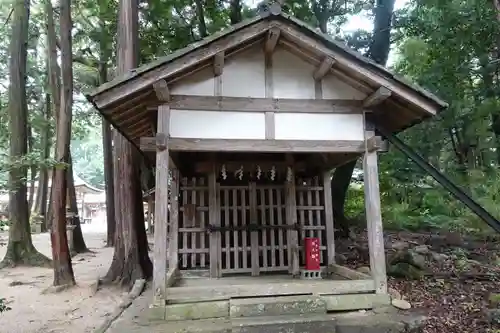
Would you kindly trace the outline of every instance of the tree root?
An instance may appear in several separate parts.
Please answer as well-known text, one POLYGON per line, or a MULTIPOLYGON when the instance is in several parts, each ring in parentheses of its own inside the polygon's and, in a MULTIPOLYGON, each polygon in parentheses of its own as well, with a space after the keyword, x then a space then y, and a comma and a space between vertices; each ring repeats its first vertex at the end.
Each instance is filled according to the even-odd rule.
POLYGON ((133 300, 137 298, 143 291, 145 286, 146 280, 142 279, 139 279, 134 282, 132 289, 122 300, 118 306, 113 312, 110 317, 106 319, 104 323, 99 326, 94 332, 97 333, 105 333, 112 324, 124 311, 126 309, 132 304, 133 300))
POLYGON ((8 267, 25 266, 43 267, 50 268, 52 267, 52 260, 36 250, 33 246, 27 250, 22 250, 18 248, 18 251, 16 251, 16 246, 15 242, 9 242, 7 252, 4 258, 0 263, 0 269, 8 267))

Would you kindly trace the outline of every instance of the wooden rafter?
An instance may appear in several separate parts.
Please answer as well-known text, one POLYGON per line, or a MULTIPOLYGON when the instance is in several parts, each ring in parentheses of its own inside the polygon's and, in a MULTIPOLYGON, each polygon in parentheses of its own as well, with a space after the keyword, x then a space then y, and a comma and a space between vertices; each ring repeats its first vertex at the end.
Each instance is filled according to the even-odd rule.
POLYGON ((156 94, 156 96, 160 102, 168 102, 170 99, 170 92, 168 87, 168 83, 163 79, 157 81, 153 84, 153 88, 156 94))
POLYGON ((272 54, 274 51, 277 45, 280 36, 280 32, 279 28, 274 27, 269 30, 266 37, 264 47, 264 52, 267 54, 272 54))
POLYGON ((369 108, 374 107, 380 104, 390 97, 392 93, 389 89, 383 86, 378 89, 372 94, 367 97, 363 102, 363 107, 365 108, 369 108))
POLYGON ((218 53, 214 56, 213 67, 214 76, 218 76, 222 75, 224 66, 225 54, 225 52, 223 51, 218 53))
POLYGON ((331 57, 326 56, 323 60, 313 73, 313 76, 314 80, 321 80, 328 73, 335 62, 335 60, 331 57))

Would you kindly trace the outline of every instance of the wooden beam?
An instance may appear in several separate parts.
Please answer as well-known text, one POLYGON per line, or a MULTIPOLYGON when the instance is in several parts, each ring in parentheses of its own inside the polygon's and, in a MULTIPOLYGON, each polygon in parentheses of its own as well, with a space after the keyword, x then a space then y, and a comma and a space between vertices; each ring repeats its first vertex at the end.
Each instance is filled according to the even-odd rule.
MULTIPOLYGON (((238 170, 242 165, 244 170, 256 170, 257 166, 260 166, 262 170, 269 170, 274 166, 278 170, 285 170, 288 165, 287 163, 282 161, 277 161, 262 160, 258 161, 254 161, 250 162, 246 161, 227 161, 221 162, 216 164, 216 169, 220 170, 221 166, 224 165, 227 172, 234 172, 238 170)), ((196 173, 200 173, 207 174, 211 172, 212 166, 212 161, 205 161, 196 163, 194 168, 196 173)), ((307 166, 306 162, 295 162, 294 168, 301 171, 306 170, 307 166)))
MULTIPOLYGON (((285 208, 286 224, 291 225, 295 225, 297 222, 296 191, 295 171, 293 168, 294 160, 292 155, 288 153, 286 156, 286 161, 289 165, 292 171, 291 180, 289 181, 285 180, 285 208)), ((299 273, 299 254, 298 231, 296 230, 287 229, 287 251, 288 255, 289 271, 293 276, 297 276, 299 273)))
MULTIPOLYGON (((219 216, 220 210, 218 198, 217 184, 216 180, 217 176, 217 172, 214 161, 212 161, 212 169, 208 175, 208 195, 209 217, 209 224, 213 226, 220 226, 220 221, 219 216)), ((210 234, 210 247, 209 251, 210 259, 210 277, 215 278, 220 277, 220 255, 219 255, 221 244, 220 237, 220 233, 214 232, 210 234)))
POLYGON ((370 279, 370 276, 364 273, 356 271, 344 266, 339 265, 332 263, 334 264, 329 264, 327 267, 328 273, 333 273, 350 280, 363 280, 370 279))
POLYGON ((220 52, 229 49, 242 45, 249 41, 266 32, 270 27, 270 23, 267 19, 253 24, 238 31, 234 34, 230 34, 220 38, 220 34, 215 34, 203 42, 203 47, 196 48, 186 55, 171 61, 166 62, 156 67, 141 72, 138 78, 136 73, 133 78, 127 80, 123 80, 123 83, 109 88, 105 85, 101 87, 94 97, 94 102, 98 108, 102 109, 113 103, 126 98, 131 94, 148 88, 155 82, 161 79, 167 79, 181 73, 210 59, 220 52))
MULTIPOLYGON (((334 153, 362 153, 366 151, 365 142, 362 140, 342 141, 338 140, 334 141, 312 140, 263 140, 221 139, 202 139, 180 138, 169 138, 168 143, 168 149, 174 151, 205 151, 238 152, 255 151, 264 152, 293 152, 297 153, 301 152, 334 153)), ((144 151, 154 151, 158 149, 158 142, 156 137, 140 137, 140 148, 144 151)))
POLYGON ((271 28, 268 32, 265 40, 264 51, 266 55, 272 55, 277 45, 280 35, 280 29, 275 27, 271 28))
POLYGON ((387 99, 392 95, 392 92, 387 88, 383 86, 382 86, 369 96, 363 101, 363 107, 365 108, 369 108, 374 107, 380 104, 387 99))
MULTIPOLYGON (((274 112, 323 113, 362 113, 362 103, 358 100, 332 99, 299 99, 257 98, 237 97, 215 96, 177 95, 171 95, 169 104, 172 109, 184 110, 221 111, 265 112, 268 111, 274 112)), ((156 107, 152 106, 147 109, 152 111, 156 111, 156 107)))
MULTIPOLYGON (((258 231, 255 230, 250 232, 250 238, 251 260, 251 276, 257 276, 260 274, 259 255, 259 236, 258 231)), ((250 223, 257 223, 258 218, 257 213, 257 197, 256 182, 250 182, 249 187, 249 205, 250 223)))
POLYGON ((365 153, 363 162, 364 178, 365 203, 367 223, 370 263, 372 277, 375 282, 376 293, 387 294, 387 281, 383 231, 380 198, 380 193, 378 175, 378 163, 376 150, 365 153))
POLYGON ((332 200, 331 181, 332 173, 329 171, 325 171, 323 174, 323 189, 325 208, 325 221, 326 235, 327 261, 328 265, 335 264, 335 247, 334 226, 333 209, 332 200))
MULTIPOLYGON (((153 268, 153 288, 155 299, 161 302, 166 302, 167 280, 167 232, 168 210, 168 188, 169 166, 169 156, 168 149, 157 152, 156 161, 155 206, 154 246, 154 252, 153 257, 154 261, 153 268)), ((168 105, 161 105, 158 111, 158 132, 167 137, 169 132, 170 110, 168 105)))
POLYGON ((225 52, 223 51, 221 51, 214 56, 213 67, 214 76, 217 76, 215 77, 222 75, 224 66, 225 56, 225 52))
POLYGON ((316 69, 313 74, 313 78, 318 81, 322 79, 328 73, 335 62, 335 60, 331 57, 326 56, 324 59, 316 69))
POLYGON ((163 79, 157 81, 153 84, 153 88, 155 92, 156 96, 160 102, 168 102, 170 99, 170 92, 168 87, 168 83, 163 79))
MULTIPOLYGON (((179 202, 178 204, 179 195, 180 177, 178 169, 173 169, 171 174, 172 174, 170 185, 170 201, 169 199, 170 206, 169 233, 168 231, 169 243, 169 257, 168 259, 169 267, 178 267, 179 249, 178 235, 179 223, 179 219, 178 215, 179 209, 179 202)), ((165 197, 165 202, 167 201, 165 197)), ((168 175, 166 178, 168 179, 168 175)))

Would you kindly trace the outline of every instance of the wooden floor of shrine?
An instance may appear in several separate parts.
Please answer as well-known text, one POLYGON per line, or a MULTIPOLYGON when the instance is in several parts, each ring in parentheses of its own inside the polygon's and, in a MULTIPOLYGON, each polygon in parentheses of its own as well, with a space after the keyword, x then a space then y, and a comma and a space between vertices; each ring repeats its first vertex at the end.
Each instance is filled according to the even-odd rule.
MULTIPOLYGON (((237 298, 264 297, 295 295, 336 295, 365 293, 371 293, 375 291, 374 281, 368 276, 347 277, 346 274, 330 274, 328 278, 318 279, 305 279, 295 278, 285 273, 263 274, 258 276, 240 275, 227 276, 219 278, 208 278, 208 271, 182 271, 180 276, 172 287, 168 288, 167 295, 167 302, 171 304, 180 303, 220 300, 227 300, 237 298)), ((343 273, 345 268, 341 268, 343 273)))

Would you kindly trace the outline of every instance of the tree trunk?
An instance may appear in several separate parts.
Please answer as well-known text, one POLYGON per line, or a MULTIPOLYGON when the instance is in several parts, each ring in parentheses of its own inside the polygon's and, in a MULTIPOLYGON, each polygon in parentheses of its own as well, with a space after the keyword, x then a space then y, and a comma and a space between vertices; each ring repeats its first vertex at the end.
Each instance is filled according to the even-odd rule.
MULTIPOLYGON (((48 182, 49 178, 47 169, 45 165, 40 168, 36 200, 35 206, 34 210, 37 215, 42 218, 43 223, 42 226, 42 231, 46 231, 47 221, 47 211, 48 189, 48 182)), ((41 160, 44 161, 48 160, 50 152, 50 127, 49 123, 51 114, 51 103, 50 94, 46 93, 45 96, 44 118, 46 122, 45 127, 42 132, 41 142, 42 142, 41 160)), ((48 65, 47 68, 48 71, 48 65)))
MULTIPOLYGON (((12 26, 12 33, 10 47, 9 76, 10 80, 9 91, 9 104, 8 108, 9 116, 10 148, 10 158, 12 162, 16 161, 25 156, 27 152, 27 111, 26 88, 26 73, 28 30, 30 10, 30 0, 18 0, 13 3, 12 26)), ((9 170, 9 184, 11 188, 9 192, 9 217, 11 224, 9 231, 9 240, 6 254, 0 266, 33 265, 50 265, 50 260, 37 251, 33 245, 30 230, 26 185, 24 181, 27 176, 27 168, 23 166, 9 170)))
MULTIPOLYGON (((142 278, 149 279, 152 275, 152 263, 148 255, 148 247, 144 221, 144 213, 140 177, 140 156, 135 147, 120 134, 115 131, 114 138, 114 170, 116 233, 113 259, 109 270, 105 278, 106 282, 118 282, 122 285, 129 286, 137 279, 142 278)), ((118 38, 118 69, 118 75, 137 66, 138 57, 138 0, 121 0, 119 5, 118 38)))
MULTIPOLYGON (((58 120, 58 115, 61 103, 60 92, 61 81, 60 76, 60 69, 57 60, 58 57, 57 52, 57 39, 55 30, 54 15, 54 11, 50 0, 45 0, 44 6, 46 14, 47 38, 47 46, 48 70, 49 68, 48 76, 52 105, 52 114, 55 121, 55 131, 57 134, 58 120)), ((46 218, 46 227, 50 229, 53 219, 53 211, 52 202, 54 186, 51 186, 49 190, 49 200, 46 218)), ((54 158, 57 159, 57 158, 54 154, 54 158)))
POLYGON ((230 21, 231 25, 237 24, 238 23, 242 21, 242 11, 241 0, 230 0, 230 21))
POLYGON ((72 27, 71 14, 71 0, 62 0, 60 3, 60 34, 62 74, 61 107, 58 117, 58 121, 56 143, 56 152, 57 162, 64 163, 66 168, 55 167, 52 185, 53 189, 52 195, 53 221, 51 232, 54 278, 53 286, 68 285, 74 285, 75 281, 67 239, 66 228, 67 171, 66 169, 69 162, 70 148, 69 150, 71 131, 73 91, 72 72, 72 48, 71 31, 72 27))
MULTIPOLYGON (((28 196, 28 209, 30 213, 30 218, 31 216, 31 212, 33 211, 33 207, 35 192, 35 184, 37 172, 37 166, 38 165, 34 164, 30 167, 30 186, 28 196)), ((32 131, 33 131, 32 127, 28 125, 28 153, 32 153, 34 149, 33 135, 32 131)))
POLYGON ((67 197, 69 200, 69 206, 71 211, 77 214, 72 220, 72 225, 76 226, 73 230, 73 248, 76 253, 82 253, 89 252, 89 250, 86 246, 83 235, 81 227, 81 223, 80 216, 78 216, 78 208, 75 188, 71 152, 69 155, 69 165, 67 169, 67 197))
MULTIPOLYGON (((376 2, 374 27, 372 40, 369 47, 367 56, 381 65, 385 65, 387 61, 390 49, 390 38, 392 18, 395 0, 377 0, 376 2)), ((338 236, 343 237, 347 237, 349 233, 349 224, 345 214, 345 201, 347 192, 352 176, 353 171, 358 161, 354 160, 337 168, 333 175, 331 184, 332 192, 332 201, 334 216, 334 220, 340 231, 338 236)))
POLYGON ((204 8, 203 0, 195 0, 197 17, 198 19, 198 26, 201 39, 202 38, 204 38, 208 36, 207 27, 205 19, 204 8))
MULTIPOLYGON (((104 173, 106 200, 107 239, 106 246, 110 247, 114 245, 116 220, 115 217, 114 190, 113 167, 113 158, 112 135, 110 124, 102 116, 102 129, 103 151, 104 173)), ((107 82, 107 61, 110 56, 110 52, 104 38, 102 38, 100 44, 99 71, 99 84, 103 84, 107 82)), ((104 16, 107 6, 106 2, 101 0, 99 3, 100 11, 100 15, 104 16)), ((104 28, 105 24, 103 17, 100 22, 100 26, 104 28)))

